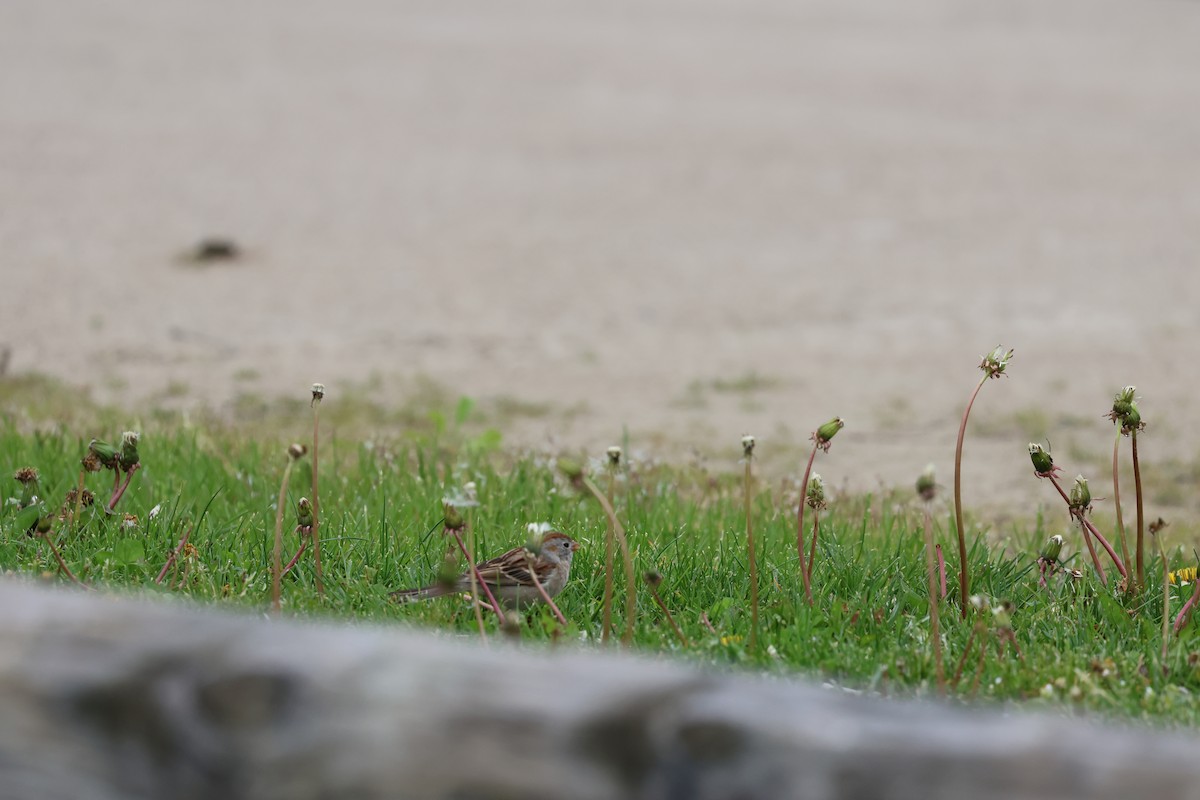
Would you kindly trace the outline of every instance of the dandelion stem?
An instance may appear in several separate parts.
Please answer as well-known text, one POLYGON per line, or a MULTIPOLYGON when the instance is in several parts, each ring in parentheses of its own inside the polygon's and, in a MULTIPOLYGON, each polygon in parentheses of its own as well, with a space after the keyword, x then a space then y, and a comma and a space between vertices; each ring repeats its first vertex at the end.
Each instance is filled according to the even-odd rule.
POLYGON ((951 686, 956 689, 961 680, 965 665, 970 655, 971 649, 978 633, 979 626, 977 625, 972 627, 967 642, 961 655, 951 682, 951 686))
POLYGON ((320 599, 324 600, 324 587, 319 534, 320 518, 320 508, 318 490, 318 478, 319 410, 320 404, 319 399, 312 404, 313 416, 312 472, 312 516, 311 535, 314 554, 314 570, 316 589, 320 599))
POLYGON ((954 483, 954 500, 956 525, 960 563, 960 601, 962 617, 966 618, 968 611, 969 583, 966 542, 961 493, 961 474, 962 452, 968 418, 974 402, 984 383, 988 380, 989 374, 985 373, 970 396, 962 417, 956 445, 954 483))
MULTIPOLYGON (((759 633, 759 606, 758 583, 755 546, 752 523, 752 457, 748 453, 745 458, 744 479, 744 507, 745 513, 748 561, 750 580, 752 615, 752 626, 750 640, 750 649, 756 652, 759 633)), ((657 600, 657 591, 654 596, 657 600)))
POLYGON ((61 571, 75 584, 84 588, 89 588, 78 578, 70 570, 58 549, 52 540, 50 530, 40 535, 45 540, 61 571))
MULTIPOLYGON (((286 575, 295 567, 308 545, 308 538, 303 538, 299 548, 292 558, 283 568, 282 575, 286 575)), ((298 526, 294 532, 300 533, 303 529, 298 526)))
MULTIPOLYGON (((607 643, 612 636, 612 607, 614 591, 614 584, 615 536, 610 518, 606 526, 605 541, 605 573, 602 618, 602 643, 607 643)), ((614 476, 610 468, 608 483, 608 494, 610 505, 614 494, 614 476)))
POLYGON ((1191 596, 1182 607, 1175 620, 1173 629, 1176 634, 1186 625, 1191 611, 1200 599, 1200 569, 1197 574, 1193 579, 1193 584, 1194 588, 1191 596))
POLYGON ((636 615, 636 588, 633 562, 625 532, 618 519, 612 505, 591 479, 586 474, 581 476, 582 483, 601 505, 607 517, 621 551, 625 568, 626 580, 626 627, 622 634, 622 644, 627 647, 632 645, 636 615))
POLYGON ((525 550, 525 556, 530 576, 534 584, 536 589, 544 601, 550 608, 562 626, 566 628, 567 622, 563 614, 546 591, 538 578, 535 567, 533 554, 529 550, 525 550))
POLYGON ((1099 541, 1114 563, 1122 577, 1128 579, 1128 574, 1126 566, 1121 559, 1119 559, 1113 548, 1107 540, 1099 531, 1091 521, 1085 518, 1083 521, 1086 526, 1094 537, 1099 541))
POLYGON ((809 569, 806 563, 804 540, 803 534, 804 528, 804 518, 807 495, 807 489, 812 467, 819 443, 814 435, 814 445, 807 464, 801 483, 797 528, 797 545, 802 581, 808 606, 813 606, 813 599, 809 574, 809 569))
POLYGON ((1144 585, 1144 517, 1143 496, 1137 442, 1137 430, 1133 429, 1131 433, 1131 440, 1132 460, 1135 484, 1136 516, 1137 531, 1136 538, 1136 565, 1137 583, 1139 587, 1144 585))
MULTIPOLYGON (((472 600, 473 610, 481 638, 486 644, 487 639, 481 606, 479 599, 477 573, 473 566, 468 572, 472 600)), ((468 525, 468 538, 465 556, 469 564, 475 565, 474 555, 476 548, 474 530, 473 526, 468 525)))
POLYGON ((116 487, 106 508, 106 512, 110 514, 114 513, 116 505, 120 500, 130 484, 134 473, 140 468, 140 464, 134 464, 130 469, 126 471, 126 477, 123 483, 116 487))
POLYGON ((272 562, 272 612, 277 615, 281 613, 282 542, 282 528, 288 483, 295 460, 289 455, 283 476, 278 497, 275 525, 275 533, 272 562))
POLYGON ((931 638, 934 656, 936 680, 939 694, 945 694, 946 686, 941 647, 939 621, 939 600, 937 593, 936 559, 934 549, 934 540, 931 516, 928 504, 926 504, 924 515, 925 550, 930 608, 930 620, 931 638))
POLYGON ((1168 665, 1167 660, 1171 629, 1170 624, 1169 609, 1170 591, 1169 568, 1165 551, 1162 544, 1161 532, 1152 534, 1156 544, 1162 564, 1163 576, 1162 644, 1161 649, 1161 667, 1164 675, 1168 674, 1168 665))
POLYGON ((172 550, 160 572, 155 580, 155 584, 161 584, 170 569, 173 565, 187 543, 195 526, 190 526, 179 542, 176 548, 172 550))
MULTIPOLYGON (((448 530, 455 540, 461 553, 467 561, 473 579, 483 590, 502 627, 505 623, 505 617, 501 607, 494 596, 489 586, 479 573, 471 553, 467 549, 462 539, 458 529, 452 528, 448 530)), ((482 633, 482 621, 481 616, 478 620, 480 624, 482 633)))
POLYGON ((664 614, 670 626, 685 648, 690 648, 690 642, 676 622, 667 606, 661 598, 655 586, 649 581, 647 581, 652 597, 660 609, 664 614))
POLYGON ((938 565, 939 584, 940 594, 940 599, 944 600, 947 594, 947 582, 945 558, 940 543, 935 546, 936 557, 938 565))
POLYGON ((809 559, 807 564, 809 581, 811 585, 812 575, 812 571, 815 559, 819 529, 820 509, 819 506, 813 508, 813 519, 812 538, 810 544, 810 552, 809 559))
POLYGON ((1121 548, 1123 562, 1128 565, 1130 561, 1120 496, 1118 462, 1119 447, 1121 439, 1120 425, 1118 427, 1113 449, 1113 486, 1116 521, 1121 548))
POLYGON ((85 476, 86 472, 82 467, 79 473, 74 507, 72 515, 71 525, 72 531, 78 531, 83 499, 83 495, 85 488, 85 476))
POLYGON ((1100 578, 1102 585, 1107 586, 1107 576, 1089 535, 1089 529, 1085 521, 1080 519, 1082 537, 1086 545, 1095 568, 1100 578))

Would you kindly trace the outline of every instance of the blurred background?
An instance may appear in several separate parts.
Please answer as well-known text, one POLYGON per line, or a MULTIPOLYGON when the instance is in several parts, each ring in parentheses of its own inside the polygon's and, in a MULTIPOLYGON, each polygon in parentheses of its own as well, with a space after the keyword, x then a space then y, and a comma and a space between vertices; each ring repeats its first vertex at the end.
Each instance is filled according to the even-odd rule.
POLYGON ((353 393, 400 405, 427 388, 472 397, 512 444, 599 451, 624 437, 641 452, 734 466, 747 432, 776 471, 798 471, 809 431, 836 414, 849 424, 819 468, 834 487, 909 486, 928 461, 950 482, 956 429, 982 354, 999 344, 1016 349, 1009 377, 985 387, 977 404, 964 467, 967 503, 1023 516, 1056 504, 1051 488, 1032 478, 1025 443, 1048 438, 1069 476, 1085 471, 1101 486, 1114 434, 1103 416, 1121 385, 1137 384, 1148 429, 1142 449, 1161 486, 1152 514, 1197 512, 1197 377, 1189 372, 1200 328, 1195 257, 1200 208, 1200 10, 1195 3, 955 0, 788 2, 733 0, 418 2, 5 0, 0 9, 0 335, 8 373, 56 376, 106 402, 228 408, 246 396, 307 398, 311 381, 326 383, 328 406, 353 393))

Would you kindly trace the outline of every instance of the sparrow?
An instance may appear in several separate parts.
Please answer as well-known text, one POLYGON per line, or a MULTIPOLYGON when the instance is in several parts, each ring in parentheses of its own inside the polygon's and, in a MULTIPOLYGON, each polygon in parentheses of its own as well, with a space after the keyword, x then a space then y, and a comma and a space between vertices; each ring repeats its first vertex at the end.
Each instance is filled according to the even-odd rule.
MULTIPOLYGON (((568 581, 573 554, 579 547, 578 543, 563 533, 556 531, 547 531, 541 540, 539 552, 530 556, 530 550, 523 546, 511 549, 501 555, 478 564, 476 568, 482 581, 487 584, 497 601, 508 610, 544 602, 530 574, 531 558, 533 571, 546 594, 552 598, 562 591, 568 581)), ((390 594, 396 600, 417 600, 471 591, 471 575, 469 571, 459 576, 452 585, 437 584, 420 588, 399 590, 390 594)), ((486 600, 486 594, 481 591, 481 599, 486 600)))

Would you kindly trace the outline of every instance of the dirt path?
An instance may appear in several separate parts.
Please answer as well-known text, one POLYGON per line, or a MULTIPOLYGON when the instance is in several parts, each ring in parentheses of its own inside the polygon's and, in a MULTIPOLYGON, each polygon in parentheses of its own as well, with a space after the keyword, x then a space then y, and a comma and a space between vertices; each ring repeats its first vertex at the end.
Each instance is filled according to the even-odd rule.
MULTIPOLYGON (((45 371, 91 387, 97 396, 223 403, 240 392, 295 393, 317 378, 336 388, 380 376, 385 393, 420 374, 468 395, 552 410, 515 419, 507 433, 526 442, 601 448, 628 430, 639 448, 692 445, 737 459, 740 434, 754 431, 765 454, 795 447, 817 423, 839 413, 851 423, 821 468, 834 483, 908 485, 927 461, 949 478, 957 421, 980 354, 1000 342, 1017 349, 1010 380, 985 389, 967 454, 969 497, 1028 512, 1054 497, 1030 477, 1024 442, 1049 435, 1071 473, 1104 461, 1112 432, 1099 418, 1119 385, 1137 383, 1151 427, 1145 450, 1191 463, 1198 449, 1196 377, 1188 371, 1200 334, 1196 233, 1200 216, 1200 9, 1178 2, 715 2, 489 2, 396 4, 388 0, 171 3, 8 0, 0 6, 0 343, 12 347, 11 369, 45 371), (234 263, 189 266, 177 255, 203 236, 232 236, 246 252, 234 263)), ((1198 508, 1187 469, 1177 502, 1198 508)))

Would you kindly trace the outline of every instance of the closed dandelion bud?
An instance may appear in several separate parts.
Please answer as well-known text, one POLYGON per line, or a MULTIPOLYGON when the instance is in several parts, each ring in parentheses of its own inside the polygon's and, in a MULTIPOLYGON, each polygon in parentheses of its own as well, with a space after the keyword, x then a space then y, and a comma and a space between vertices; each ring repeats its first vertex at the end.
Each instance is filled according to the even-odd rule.
POLYGON ((1071 509, 1082 511, 1087 510, 1091 505, 1091 495, 1087 480, 1081 475, 1076 478, 1069 497, 1069 504, 1071 509))
POLYGON ((1060 555, 1064 540, 1061 535, 1055 535, 1048 538, 1040 553, 1039 558, 1048 563, 1056 563, 1060 555))
POLYGON ((292 443, 287 450, 287 454, 291 460, 296 461, 305 456, 308 448, 302 443, 292 443))
POLYGON ((302 528, 311 528, 313 524, 313 512, 311 503, 309 499, 305 497, 301 497, 297 504, 297 525, 302 528))
POLYGON ((1050 474, 1054 468, 1053 460, 1050 454, 1043 449, 1040 444, 1034 443, 1029 443, 1028 449, 1035 472, 1039 475, 1043 475, 1050 474))
POLYGON ((1122 430, 1125 432, 1141 430, 1143 426, 1141 419, 1140 413, 1137 408, 1136 404, 1131 404, 1129 409, 1122 419, 1122 430))
POLYGON ((447 590, 453 590, 457 585, 459 573, 457 560, 452 552, 448 551, 444 557, 438 573, 437 581, 438 585, 447 590))
POLYGON ((841 417, 836 417, 818 428, 816 434, 816 439, 819 443, 823 444, 827 443, 844 427, 845 423, 841 417))
POLYGON ((102 466, 109 469, 116 469, 118 465, 119 454, 119 450, 111 444, 94 438, 89 444, 89 453, 93 454, 102 466))
POLYGON ((644 574, 644 582, 652 589, 656 589, 662 583, 663 579, 662 575, 656 571, 649 571, 644 574))
POLYGON ((458 530, 465 527, 465 521, 462 515, 456 506, 448 503, 443 503, 444 517, 444 523, 447 530, 458 530))
POLYGON ((120 469, 127 472, 131 470, 140 463, 140 460, 137 448, 139 441, 139 434, 134 431, 126 431, 122 436, 122 443, 120 452, 118 458, 118 462, 120 469))
POLYGON ((937 485, 936 482, 936 469, 934 464, 930 463, 917 479, 916 488, 918 495, 922 500, 929 501, 933 500, 936 494, 937 485))
POLYGON ((49 515, 38 518, 36 526, 36 532, 39 534, 46 534, 51 530, 54 519, 53 515, 49 515))
POLYGON ((573 482, 581 480, 583 476, 583 466, 576 460, 564 457, 557 459, 557 464, 558 468, 567 478, 573 482))
POLYGON ((810 478, 806 493, 806 501, 809 507, 816 509, 825 507, 826 503, 826 498, 823 480, 819 474, 813 473, 810 478))

